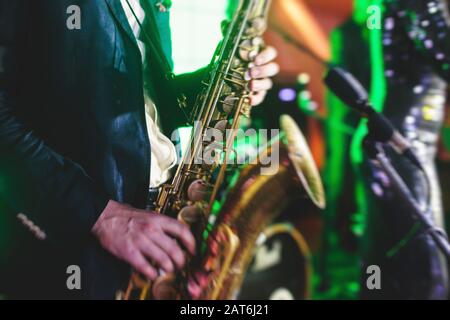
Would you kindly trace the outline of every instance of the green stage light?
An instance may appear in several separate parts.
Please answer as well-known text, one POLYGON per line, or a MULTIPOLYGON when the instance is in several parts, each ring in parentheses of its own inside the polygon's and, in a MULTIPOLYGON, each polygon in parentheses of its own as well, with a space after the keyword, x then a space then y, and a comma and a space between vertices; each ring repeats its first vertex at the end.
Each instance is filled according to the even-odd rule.
POLYGON ((199 69, 209 64, 217 45, 222 38, 221 27, 221 22, 225 19, 228 2, 227 0, 191 0, 187 1, 174 1, 171 11, 171 23, 173 50, 173 56, 175 65, 174 70, 175 74, 179 74, 191 72, 199 69))
MULTIPOLYGON (((370 98, 374 107, 378 112, 382 112, 386 95, 386 84, 384 74, 384 61, 383 54, 382 33, 382 29, 371 29, 369 32, 369 41, 371 68, 371 81, 370 98)), ((351 144, 351 158, 354 168, 360 168, 364 158, 362 143, 364 138, 368 132, 366 121, 362 121, 357 129, 351 144)), ((359 213, 366 213, 368 210, 368 205, 365 194, 365 187, 361 179, 357 179, 356 184, 356 200, 359 213)), ((356 228, 354 230, 356 234, 362 234, 365 223, 365 215, 355 216, 355 217, 359 223, 355 224, 356 228)), ((383 0, 371 0, 369 5, 382 8, 383 0)))

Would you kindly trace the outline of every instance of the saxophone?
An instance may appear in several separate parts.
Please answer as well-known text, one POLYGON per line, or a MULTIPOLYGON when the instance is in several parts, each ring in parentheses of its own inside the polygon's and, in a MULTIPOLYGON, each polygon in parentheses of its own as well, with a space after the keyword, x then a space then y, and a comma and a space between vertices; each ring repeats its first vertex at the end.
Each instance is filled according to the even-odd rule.
POLYGON ((250 117, 251 94, 246 73, 251 62, 264 46, 262 36, 266 29, 271 0, 240 0, 223 40, 218 47, 210 65, 203 89, 198 97, 190 118, 195 123, 190 142, 171 183, 163 185, 156 203, 156 212, 176 217, 191 228, 197 243, 198 255, 189 260, 184 270, 175 274, 164 274, 152 283, 134 271, 125 292, 118 293, 120 299, 189 299, 187 283, 199 269, 208 275, 208 283, 200 299, 229 299, 235 297, 242 281, 258 236, 263 230, 283 209, 284 205, 294 198, 304 197, 305 192, 294 192, 299 185, 320 208, 324 206, 322 185, 303 136, 293 120, 287 116, 282 116, 281 125, 284 130, 259 156, 264 157, 270 156, 274 150, 280 150, 280 167, 275 175, 260 175, 261 164, 251 164, 238 171, 233 188, 224 193, 225 181, 230 172, 229 162, 241 117, 250 117), (225 200, 217 207, 218 199, 225 193, 225 200), (225 132, 230 133, 221 141, 225 132))

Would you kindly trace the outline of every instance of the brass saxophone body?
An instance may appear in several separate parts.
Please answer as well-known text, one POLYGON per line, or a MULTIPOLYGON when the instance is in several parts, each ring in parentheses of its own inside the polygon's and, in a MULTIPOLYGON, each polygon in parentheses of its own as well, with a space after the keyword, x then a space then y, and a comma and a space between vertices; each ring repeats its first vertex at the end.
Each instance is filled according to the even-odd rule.
MULTIPOLYGON (((258 238, 263 232, 285 209, 293 200, 302 203, 306 199, 322 210, 325 206, 325 199, 323 187, 320 176, 304 137, 294 120, 289 116, 283 115, 280 120, 281 131, 279 136, 272 140, 267 147, 257 157, 261 160, 256 163, 247 165, 237 173, 237 181, 230 190, 220 210, 216 223, 218 230, 226 226, 223 231, 232 230, 232 234, 227 237, 235 240, 219 242, 223 255, 211 254, 206 262, 208 269, 212 274, 208 288, 203 292, 202 299, 219 299, 224 300, 236 298, 253 255, 255 246, 258 238), (267 163, 264 158, 271 157, 273 152, 278 152, 279 166, 275 174, 261 174, 262 163, 267 163), (224 255, 231 252, 229 256, 224 255)), ((211 237, 209 246, 214 246, 213 240, 221 237, 211 237)))
POLYGON ((190 299, 186 285, 196 271, 201 270, 208 274, 208 284, 200 299, 229 299, 234 297, 241 283, 245 270, 249 263, 256 239, 263 230, 281 211, 285 203, 306 194, 298 189, 300 185, 318 206, 323 206, 323 192, 318 174, 300 131, 291 118, 283 117, 282 126, 286 130, 259 156, 267 156, 275 148, 280 150, 280 168, 274 175, 260 175, 261 166, 257 164, 246 166, 239 172, 237 182, 227 194, 219 211, 211 215, 219 196, 223 193, 224 181, 230 170, 228 160, 232 153, 236 130, 239 126, 239 120, 242 116, 249 117, 251 93, 246 73, 252 60, 264 46, 262 36, 266 29, 271 0, 241 0, 224 37, 211 62, 203 89, 198 98, 191 116, 195 128, 172 183, 163 186, 156 204, 156 212, 176 217, 190 226, 197 242, 198 255, 190 260, 184 270, 176 274, 161 275, 155 282, 149 282, 137 273, 133 273, 126 291, 120 294, 120 299, 190 299), (314 188, 310 187, 310 177, 305 176, 304 168, 313 176, 314 188), (224 135, 225 131, 229 133, 224 140, 216 138, 224 135))

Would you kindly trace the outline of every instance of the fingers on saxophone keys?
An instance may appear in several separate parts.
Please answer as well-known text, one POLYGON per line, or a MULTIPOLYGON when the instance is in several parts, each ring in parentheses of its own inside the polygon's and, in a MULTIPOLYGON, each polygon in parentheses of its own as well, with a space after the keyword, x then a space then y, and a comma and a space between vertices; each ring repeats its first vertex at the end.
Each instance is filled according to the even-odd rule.
POLYGON ((252 79, 260 79, 269 78, 274 76, 278 74, 280 70, 280 66, 275 62, 271 62, 265 65, 255 66, 249 69, 249 74, 252 79))
POLYGON ((251 50, 249 51, 242 49, 240 53, 240 56, 243 61, 248 61, 246 62, 253 61, 257 57, 258 53, 258 51, 256 50, 251 50))
POLYGON ((273 61, 277 58, 278 54, 277 50, 274 47, 268 46, 256 56, 254 61, 257 66, 261 66, 269 63, 273 61))
POLYGON ((195 273, 188 283, 188 290, 190 294, 193 299, 197 299, 201 297, 201 292, 207 287, 208 283, 208 274, 205 272, 200 271, 195 273))
POLYGON ((201 288, 205 288, 208 283, 208 274, 205 272, 199 271, 194 274, 194 276, 196 281, 199 285, 201 288))
POLYGON ((239 52, 239 56, 242 61, 249 62, 254 61, 254 60, 258 55, 258 50, 247 45, 243 44, 240 49, 239 52))
POLYGON ((240 45, 239 55, 242 60, 247 62, 254 61, 257 56, 259 55, 259 51, 262 46, 264 43, 263 39, 260 37, 255 37, 255 38, 243 41, 240 45))
POLYGON ((252 92, 267 91, 273 88, 273 81, 269 78, 264 78, 266 79, 256 80, 252 80, 249 85, 250 89, 252 92))
MULTIPOLYGON (((152 239, 154 243, 156 243, 167 255, 170 258, 172 266, 174 265, 177 269, 181 269, 184 267, 186 260, 185 255, 174 239, 170 238, 170 237, 163 234, 149 234, 148 237, 152 239)), ((167 272, 166 268, 162 269, 167 272)))
POLYGON ((260 92, 253 93, 251 97, 251 105, 253 106, 257 106, 261 104, 264 100, 267 94, 267 91, 258 91, 260 92))
POLYGON ((195 239, 191 232, 187 226, 179 222, 164 216, 160 216, 159 219, 165 219, 167 223, 162 223, 161 226, 164 232, 169 235, 180 241, 183 245, 189 252, 191 255, 195 255, 195 239))
POLYGON ((174 265, 168 253, 161 248, 155 244, 156 242, 145 236, 140 236, 135 242, 138 248, 144 256, 148 258, 149 260, 154 262, 154 266, 162 269, 164 272, 169 273, 173 272, 175 270, 174 265))
POLYGON ((192 298, 192 299, 196 299, 200 298, 202 290, 199 284, 197 284, 195 280, 190 280, 187 288, 189 293, 192 298))
POLYGON ((126 250, 124 257, 127 262, 136 270, 150 280, 154 280, 157 278, 158 274, 155 268, 151 266, 151 265, 141 252, 134 245, 130 245, 126 250))

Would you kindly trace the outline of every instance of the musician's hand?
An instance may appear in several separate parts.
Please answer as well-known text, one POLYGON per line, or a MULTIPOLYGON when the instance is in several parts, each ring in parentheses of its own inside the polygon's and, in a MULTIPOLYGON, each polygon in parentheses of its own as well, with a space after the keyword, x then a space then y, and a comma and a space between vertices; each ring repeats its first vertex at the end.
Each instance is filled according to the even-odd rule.
POLYGON ((158 214, 136 209, 129 206, 111 200, 92 229, 92 231, 105 249, 117 257, 127 262, 139 272, 151 280, 154 280, 158 275, 157 269, 161 269, 168 273, 172 272, 183 267, 186 260, 180 245, 181 243, 190 254, 195 255, 195 241, 188 227, 174 219, 158 214))
POLYGON ((201 297, 202 291, 207 288, 206 287, 208 283, 208 276, 206 272, 199 271, 195 273, 193 278, 189 280, 188 285, 188 291, 190 295, 193 300, 197 300, 201 297))
POLYGON ((274 61, 277 56, 277 52, 275 48, 269 46, 267 47, 255 57, 254 62, 253 61, 254 66, 250 68, 249 75, 252 79, 250 83, 250 90, 253 91, 252 100, 252 106, 260 105, 264 100, 268 91, 273 87, 273 82, 271 78, 279 73, 280 68, 278 64, 274 61))

